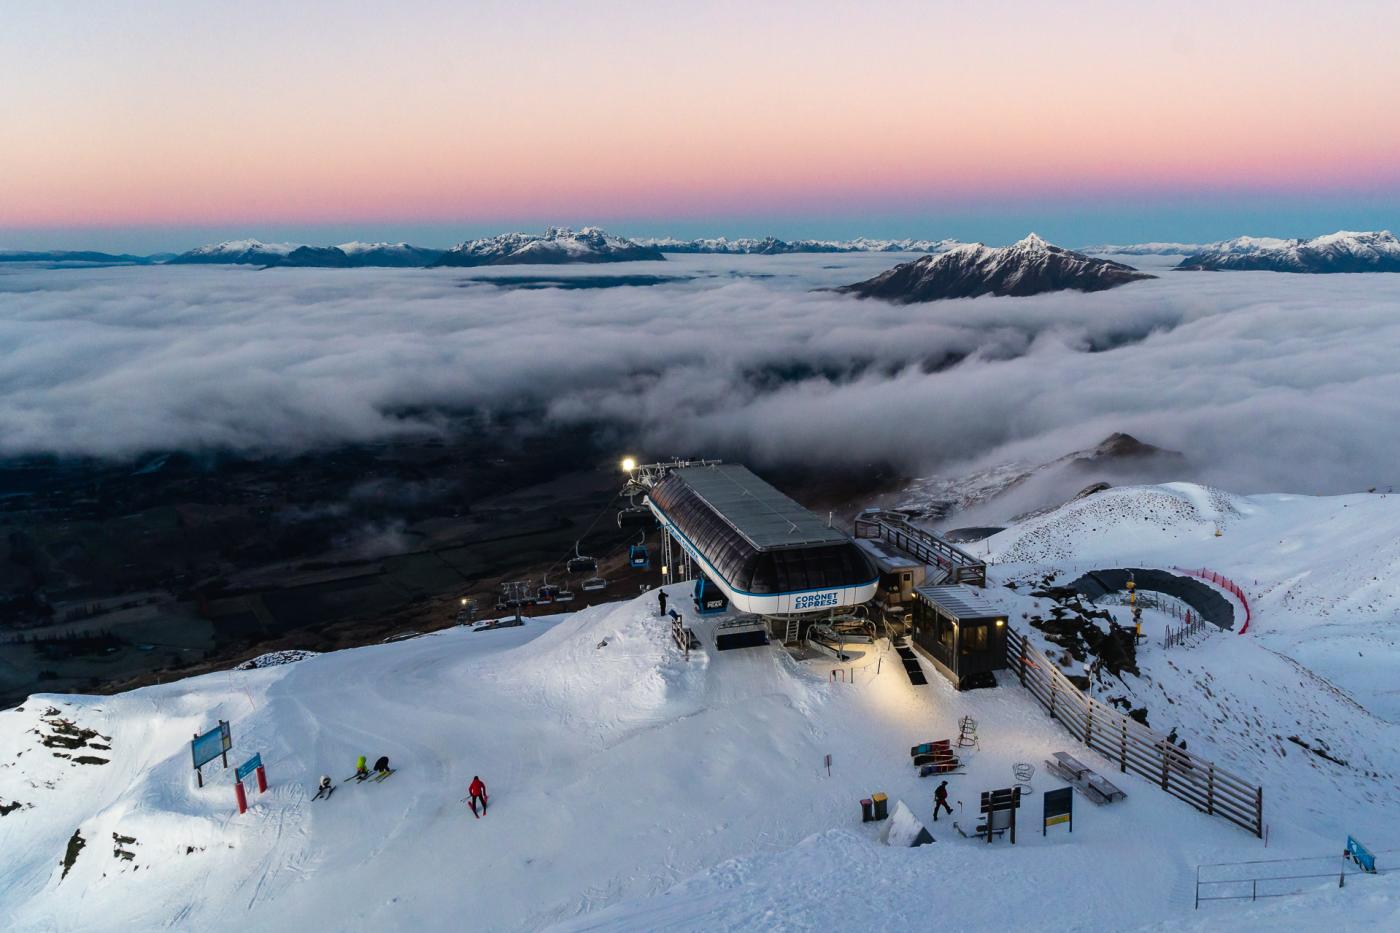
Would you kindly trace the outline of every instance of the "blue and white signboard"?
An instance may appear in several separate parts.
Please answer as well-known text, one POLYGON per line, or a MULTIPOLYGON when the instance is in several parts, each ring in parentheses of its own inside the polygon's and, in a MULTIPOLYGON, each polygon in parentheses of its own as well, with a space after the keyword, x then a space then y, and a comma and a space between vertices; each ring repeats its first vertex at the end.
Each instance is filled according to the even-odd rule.
POLYGON ((231 733, 228 722, 220 721, 218 726, 201 735, 196 735, 192 741, 193 767, 198 769, 204 764, 226 753, 231 747, 231 733))
POLYGON ((243 781, 246 777, 256 772, 262 765, 259 752, 247 761, 235 769, 235 780, 239 782, 243 781))
POLYGON ((1376 873, 1374 854, 1369 851, 1366 847, 1349 835, 1347 838, 1345 854, 1363 870, 1369 873, 1376 873))

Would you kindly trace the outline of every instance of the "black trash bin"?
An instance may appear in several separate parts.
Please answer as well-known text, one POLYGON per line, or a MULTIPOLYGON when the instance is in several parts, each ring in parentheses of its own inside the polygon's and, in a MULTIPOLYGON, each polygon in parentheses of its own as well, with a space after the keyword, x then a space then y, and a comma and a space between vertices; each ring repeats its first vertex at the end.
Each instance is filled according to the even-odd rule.
POLYGON ((862 816, 862 822, 870 822, 875 820, 873 804, 871 799, 867 798, 860 801, 862 816))
POLYGON ((874 820, 881 821, 888 818, 888 799, 886 794, 882 793, 877 793, 872 796, 872 800, 874 809, 874 820))

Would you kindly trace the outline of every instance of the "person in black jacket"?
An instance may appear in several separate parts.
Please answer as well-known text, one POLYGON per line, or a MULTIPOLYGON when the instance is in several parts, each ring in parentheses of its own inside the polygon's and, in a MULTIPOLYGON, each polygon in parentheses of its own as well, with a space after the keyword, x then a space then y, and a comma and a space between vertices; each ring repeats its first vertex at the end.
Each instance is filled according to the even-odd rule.
POLYGON ((658 588, 658 600, 660 615, 666 616, 667 596, 665 590, 658 588))
POLYGON ((952 812, 951 807, 948 803, 948 796, 947 781, 943 780, 937 787, 934 794, 934 808, 933 817, 934 821, 938 820, 940 809, 941 808, 951 815, 952 812))
POLYGON ((383 775, 390 771, 388 756, 381 756, 375 763, 374 768, 375 774, 383 775))

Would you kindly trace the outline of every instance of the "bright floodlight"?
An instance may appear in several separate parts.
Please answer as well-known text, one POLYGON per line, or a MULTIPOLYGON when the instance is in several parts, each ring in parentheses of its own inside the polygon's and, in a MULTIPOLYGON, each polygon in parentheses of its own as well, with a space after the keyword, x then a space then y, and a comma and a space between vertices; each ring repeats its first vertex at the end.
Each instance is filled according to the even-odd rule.
POLYGON ((622 459, 621 466, 623 470, 630 473, 635 469, 637 465, 635 459, 631 457, 622 459))

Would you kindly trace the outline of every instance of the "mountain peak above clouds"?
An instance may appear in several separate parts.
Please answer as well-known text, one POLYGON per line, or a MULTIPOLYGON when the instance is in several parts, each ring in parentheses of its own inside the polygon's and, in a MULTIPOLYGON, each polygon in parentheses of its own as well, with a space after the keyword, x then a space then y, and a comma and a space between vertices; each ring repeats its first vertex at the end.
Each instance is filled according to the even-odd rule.
POLYGON ((901 303, 909 303, 988 295, 1021 297, 1063 290, 1099 291, 1154 277, 1127 266, 1052 245, 1033 233, 1008 247, 988 247, 980 243, 963 245, 940 254, 928 256, 895 267, 871 279, 843 287, 837 291, 901 303))

